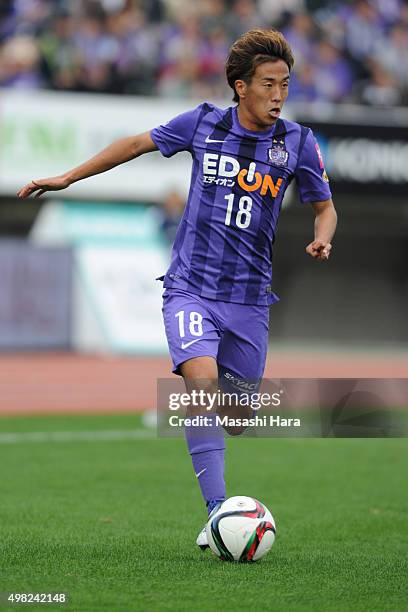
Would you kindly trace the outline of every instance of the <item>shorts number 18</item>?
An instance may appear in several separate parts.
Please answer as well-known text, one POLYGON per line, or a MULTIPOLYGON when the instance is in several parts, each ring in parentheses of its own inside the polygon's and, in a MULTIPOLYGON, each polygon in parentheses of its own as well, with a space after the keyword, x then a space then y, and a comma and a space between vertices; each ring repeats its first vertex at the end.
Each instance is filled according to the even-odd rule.
MULTIPOLYGON (((202 325, 203 318, 201 314, 197 312, 191 311, 189 314, 189 331, 192 336, 199 336, 203 335, 203 323, 202 325)), ((175 317, 178 318, 179 328, 179 332, 180 338, 185 338, 185 314, 184 309, 175 314, 175 317)))

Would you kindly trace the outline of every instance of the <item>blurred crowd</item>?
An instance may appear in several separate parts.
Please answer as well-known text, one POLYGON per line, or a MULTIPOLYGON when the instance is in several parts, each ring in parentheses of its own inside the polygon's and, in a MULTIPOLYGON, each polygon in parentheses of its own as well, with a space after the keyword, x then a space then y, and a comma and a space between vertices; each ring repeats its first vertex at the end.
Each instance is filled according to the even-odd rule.
POLYGON ((406 104, 408 97, 408 3, 403 0, 357 0, 322 2, 317 0, 155 0, 0 0, 0 87, 154 95, 166 97, 231 98, 231 92, 225 83, 224 64, 229 47, 236 37, 250 28, 272 26, 283 31, 295 53, 295 69, 291 80, 290 97, 292 101, 352 102, 384 106, 406 104))

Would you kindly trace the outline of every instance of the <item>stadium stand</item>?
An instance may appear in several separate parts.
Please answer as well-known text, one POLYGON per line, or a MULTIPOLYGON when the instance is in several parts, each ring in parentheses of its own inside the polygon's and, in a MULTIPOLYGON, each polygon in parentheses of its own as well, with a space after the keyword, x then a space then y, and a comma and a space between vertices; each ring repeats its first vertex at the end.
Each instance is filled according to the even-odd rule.
POLYGON ((159 95, 163 97, 220 98, 229 97, 223 72, 228 47, 239 34, 253 27, 277 27, 283 31, 294 49, 296 63, 291 89, 291 101, 352 102, 376 106, 404 105, 408 98, 408 4, 402 0, 350 0, 346 2, 322 2, 315 0, 202 0, 192 3, 186 0, 3 0, 0 7, 0 87, 144 95, 159 95))

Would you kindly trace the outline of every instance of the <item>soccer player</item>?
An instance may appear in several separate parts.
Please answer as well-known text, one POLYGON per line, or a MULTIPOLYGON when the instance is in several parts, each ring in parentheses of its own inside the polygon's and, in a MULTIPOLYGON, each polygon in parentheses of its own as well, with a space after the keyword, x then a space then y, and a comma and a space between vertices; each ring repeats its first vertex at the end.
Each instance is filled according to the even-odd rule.
MULTIPOLYGON (((19 192, 19 198, 63 189, 76 182, 158 149, 167 158, 180 151, 190 151, 193 160, 190 193, 174 244, 170 266, 164 277, 163 313, 166 333, 175 373, 182 374, 188 389, 215 389, 228 383, 239 388, 239 381, 259 381, 263 375, 267 351, 269 306, 278 300, 272 289, 272 253, 278 219, 285 191, 293 178, 297 182, 302 203, 311 205, 315 213, 314 238, 306 248, 306 253, 318 261, 328 261, 337 219, 320 150, 310 129, 279 117, 288 94, 290 74, 294 61, 290 47, 281 33, 274 30, 250 30, 232 45, 226 63, 226 76, 237 104, 223 110, 207 102, 146 133, 118 140, 82 165, 57 177, 32 181, 19 192)), ((209 514, 217 509, 225 497, 224 466, 224 437, 217 427, 211 437, 186 427, 186 437, 193 464, 209 514)), ((204 549, 208 546, 204 529, 198 536, 197 544, 204 549)))

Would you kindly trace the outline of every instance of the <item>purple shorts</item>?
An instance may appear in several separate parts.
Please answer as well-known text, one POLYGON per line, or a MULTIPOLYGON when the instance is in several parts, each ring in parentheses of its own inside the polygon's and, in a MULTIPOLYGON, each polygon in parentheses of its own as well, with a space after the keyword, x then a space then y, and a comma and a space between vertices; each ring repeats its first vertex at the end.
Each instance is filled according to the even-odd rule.
POLYGON ((239 304, 213 300, 178 289, 166 289, 163 295, 163 315, 168 345, 174 368, 173 372, 179 374, 179 366, 189 359, 201 356, 210 356, 216 359, 218 366, 247 381, 258 381, 263 375, 267 353, 268 341, 269 306, 239 304))

